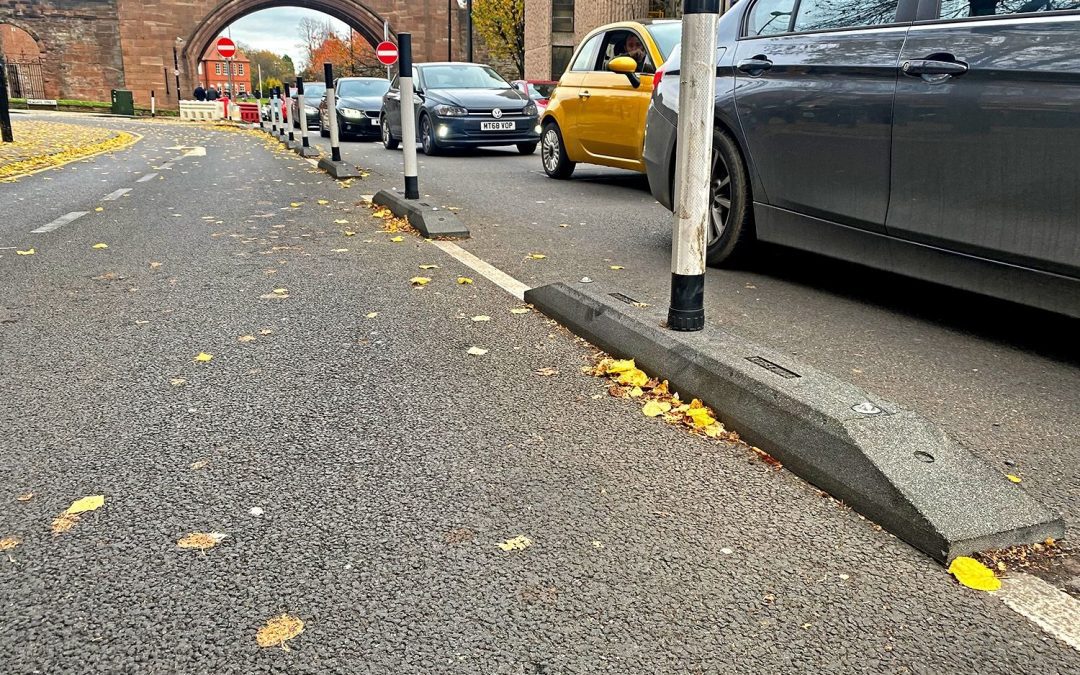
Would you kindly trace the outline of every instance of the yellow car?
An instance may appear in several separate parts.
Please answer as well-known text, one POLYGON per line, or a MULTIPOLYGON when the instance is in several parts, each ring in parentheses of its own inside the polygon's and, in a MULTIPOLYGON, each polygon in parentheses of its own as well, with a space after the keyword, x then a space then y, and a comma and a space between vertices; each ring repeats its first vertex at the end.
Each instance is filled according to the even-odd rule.
POLYGON ((545 172, 553 178, 566 179, 572 174, 578 161, 641 172, 645 171, 642 154, 646 115, 653 87, 654 74, 678 43, 681 36, 681 22, 676 20, 613 23, 593 30, 580 44, 553 93, 541 122, 541 158, 545 172))

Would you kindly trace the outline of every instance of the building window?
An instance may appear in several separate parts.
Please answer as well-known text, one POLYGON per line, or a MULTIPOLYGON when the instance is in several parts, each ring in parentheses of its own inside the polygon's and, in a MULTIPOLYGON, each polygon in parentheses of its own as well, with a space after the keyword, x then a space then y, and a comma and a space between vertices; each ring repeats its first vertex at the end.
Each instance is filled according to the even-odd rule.
POLYGON ((243 63, 239 63, 238 65, 237 63, 238 70, 238 74, 240 75, 244 75, 244 65, 243 63))
POLYGON ((552 32, 560 32, 573 33, 575 29, 574 26, 574 0, 552 0, 552 32))
POLYGON ((222 74, 221 63, 219 62, 215 62, 215 73, 216 75, 220 75, 222 74))
POLYGON ((551 60, 551 76, 554 80, 558 78, 566 71, 574 52, 574 48, 569 46, 553 46, 551 60))

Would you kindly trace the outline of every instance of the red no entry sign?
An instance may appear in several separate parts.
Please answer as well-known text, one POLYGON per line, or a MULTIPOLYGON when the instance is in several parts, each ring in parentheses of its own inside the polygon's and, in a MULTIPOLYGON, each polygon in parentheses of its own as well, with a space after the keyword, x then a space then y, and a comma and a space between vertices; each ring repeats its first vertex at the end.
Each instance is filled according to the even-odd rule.
POLYGON ((236 46, 234 42, 227 37, 221 37, 217 42, 217 50, 222 57, 226 58, 230 58, 234 56, 236 52, 236 46))
POLYGON ((393 65, 398 59, 398 47, 389 41, 383 41, 376 46, 376 56, 381 63, 387 66, 393 65))

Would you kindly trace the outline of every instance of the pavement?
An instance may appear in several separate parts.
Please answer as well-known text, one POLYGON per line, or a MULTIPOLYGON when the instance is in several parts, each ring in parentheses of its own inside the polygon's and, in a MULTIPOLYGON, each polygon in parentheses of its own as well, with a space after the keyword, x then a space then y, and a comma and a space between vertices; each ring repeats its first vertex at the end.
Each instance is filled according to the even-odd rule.
MULTIPOLYGON (((636 404, 608 396, 606 382, 581 372, 594 350, 537 313, 514 314, 521 302, 416 235, 383 233, 360 197, 395 183, 399 156, 374 145, 346 144, 345 155, 373 173, 345 187, 254 134, 164 123, 79 119, 143 135, 134 147, 0 187, 0 472, 0 536, 22 540, 0 557, 0 646, 8 672, 706 673, 717 672, 1076 672, 1080 654, 992 595, 961 587, 941 567, 797 478, 759 461, 742 446, 707 439, 643 416, 636 404), (303 619, 305 630, 284 649, 258 647, 258 628, 282 612, 303 619), (58 535, 49 524, 76 499, 103 494, 106 503, 58 535), (177 540, 192 532, 225 533, 225 540, 205 552, 178 548, 177 540), (30 232, 74 211, 86 214, 40 235, 30 232), (498 546, 521 535, 532 543, 520 551, 498 546)), ((778 272, 712 272, 709 279, 710 317, 832 368, 858 363, 871 388, 968 400, 922 412, 964 432, 1010 410, 979 451, 1013 456, 1028 487, 1054 506, 1071 505, 1076 369, 1047 336, 978 332, 975 319, 920 316, 892 277, 880 300, 817 282, 795 262, 778 272), (941 345, 962 346, 977 374, 934 386, 965 360, 941 345), (901 377, 894 350, 924 345, 901 377), (981 398, 963 388, 982 381, 981 398)), ((474 233, 464 247, 529 285, 567 275, 621 280, 640 300, 660 303, 667 223, 637 178, 583 168, 581 180, 561 184, 536 175, 539 159, 484 152, 422 161, 421 189, 456 207, 474 233)), ((1044 317, 1028 333, 1065 326, 1044 317)))

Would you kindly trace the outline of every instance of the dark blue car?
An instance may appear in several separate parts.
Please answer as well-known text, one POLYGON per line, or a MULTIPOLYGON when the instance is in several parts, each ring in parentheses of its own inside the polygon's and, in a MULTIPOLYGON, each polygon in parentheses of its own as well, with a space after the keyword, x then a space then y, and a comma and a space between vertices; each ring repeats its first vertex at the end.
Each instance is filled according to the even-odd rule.
MULTIPOLYGON (((414 68, 414 77, 417 136, 426 155, 435 155, 446 148, 515 145, 523 155, 535 152, 539 139, 538 112, 535 103, 507 82, 489 66, 470 63, 443 62, 418 64, 414 68)), ((401 139, 401 109, 398 82, 396 76, 383 99, 380 119, 383 143, 387 149, 396 149, 401 139)))
MULTIPOLYGON (((369 137, 373 140, 379 137, 379 121, 382 97, 389 88, 389 83, 385 78, 365 77, 345 77, 337 79, 335 84, 336 106, 339 133, 342 138, 351 137, 369 137)), ((327 102, 324 95, 319 105, 319 128, 323 137, 328 137, 330 125, 327 102)))

